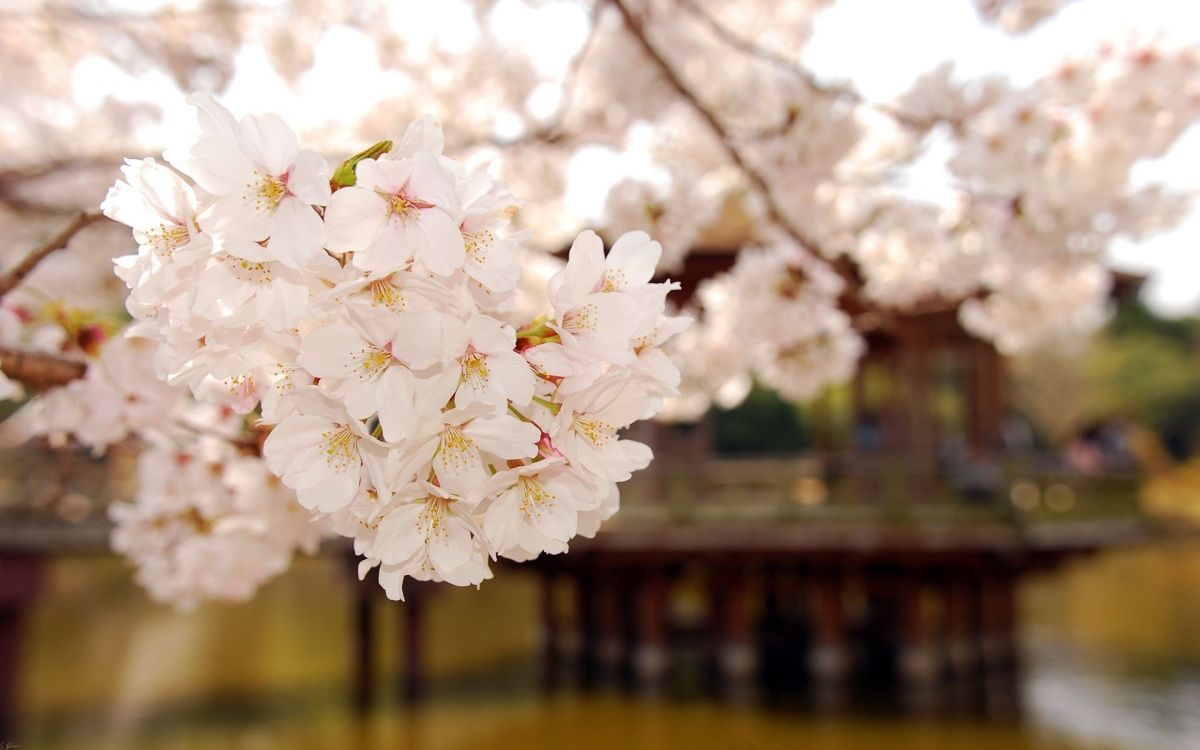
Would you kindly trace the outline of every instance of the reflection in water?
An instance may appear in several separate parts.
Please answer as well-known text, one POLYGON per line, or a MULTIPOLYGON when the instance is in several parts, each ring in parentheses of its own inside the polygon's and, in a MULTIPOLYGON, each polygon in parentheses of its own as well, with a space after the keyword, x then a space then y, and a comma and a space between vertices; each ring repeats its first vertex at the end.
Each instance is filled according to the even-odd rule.
POLYGON ((1200 672, 1161 665, 1153 676, 1124 673, 1119 665, 1105 664, 1103 657, 1056 649, 1044 644, 1036 644, 1028 651, 1028 661, 1034 665, 1024 683, 1025 702, 1035 723, 1062 736, 1140 750, 1176 750, 1200 744, 1200 672))
POLYGON ((378 747, 467 748, 567 746, 572 748, 761 747, 799 746, 837 750, 987 750, 1166 749, 1200 745, 1200 544, 1110 553, 1075 565, 1064 574, 1036 581, 1022 594, 1025 658, 1016 686, 993 680, 926 696, 906 693, 846 696, 760 694, 749 702, 714 699, 694 690, 668 690, 669 698, 645 700, 627 692, 566 690, 547 696, 536 691, 536 593, 531 576, 503 576, 479 590, 444 591, 430 602, 428 659, 434 682, 430 700, 418 709, 398 708, 395 687, 396 607, 378 611, 379 673, 389 684, 369 722, 358 726, 347 709, 350 617, 349 587, 331 560, 303 564, 248 606, 206 607, 194 616, 178 615, 148 602, 112 559, 57 562, 47 592, 31 621, 21 690, 26 727, 19 744, 40 749, 378 747))

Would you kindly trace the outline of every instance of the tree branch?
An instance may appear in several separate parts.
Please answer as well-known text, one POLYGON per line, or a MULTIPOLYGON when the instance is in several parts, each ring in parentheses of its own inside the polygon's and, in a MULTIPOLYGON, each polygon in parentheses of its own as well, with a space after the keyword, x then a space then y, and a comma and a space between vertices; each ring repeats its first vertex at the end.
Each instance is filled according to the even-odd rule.
POLYGON ((99 212, 87 211, 79 214, 68 224, 45 242, 32 250, 15 266, 0 278, 0 298, 2 298, 19 285, 36 267, 45 257, 58 250, 64 248, 77 233, 89 225, 104 218, 99 212))
POLYGON ((869 100, 854 88, 846 85, 823 83, 809 70, 790 58, 756 44, 734 33, 723 25, 695 0, 680 0, 682 6, 702 23, 717 39, 736 50, 774 66, 797 78, 818 94, 850 101, 857 105, 875 110, 908 127, 919 130, 926 130, 934 124, 919 120, 885 104, 869 100))
POLYGON ((0 348, 0 368, 6 376, 29 386, 39 389, 55 386, 60 386, 80 378, 85 374, 87 366, 84 362, 49 353, 6 348, 0 348))
POLYGON ((608 0, 618 11, 631 35, 644 52, 654 63, 668 83, 676 92, 704 121, 715 135, 729 159, 744 173, 754 189, 763 197, 768 218, 782 229, 799 245, 815 255, 826 257, 820 248, 820 244, 788 218, 773 193, 765 175, 746 159, 734 143, 734 139, 712 110, 705 105, 683 80, 680 74, 649 39, 642 22, 629 8, 623 0, 608 0))

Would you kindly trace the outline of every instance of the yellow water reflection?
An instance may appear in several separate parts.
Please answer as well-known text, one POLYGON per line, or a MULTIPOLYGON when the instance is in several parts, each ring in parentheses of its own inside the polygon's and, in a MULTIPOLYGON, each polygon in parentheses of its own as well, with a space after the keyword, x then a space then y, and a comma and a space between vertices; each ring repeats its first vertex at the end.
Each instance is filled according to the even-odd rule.
MULTIPOLYGON (((530 669, 534 647, 536 596, 532 577, 506 572, 479 590, 444 590, 431 601, 428 620, 430 668, 436 684, 456 683, 454 690, 435 689, 431 702, 418 710, 397 709, 390 687, 370 721, 358 727, 346 708, 351 584, 334 560, 306 561, 247 606, 208 606, 193 615, 179 615, 151 603, 130 583, 127 571, 111 558, 62 560, 54 565, 45 594, 29 622, 21 688, 26 729, 21 745, 35 750, 117 748, 520 748, 558 746, 573 748, 827 748, 831 750, 1061 750, 1200 746, 1200 735, 1189 735, 1192 717, 1168 717, 1143 732, 1084 731, 1097 704, 1080 703, 1081 685, 1136 702, 1151 683, 1176 699, 1200 691, 1200 544, 1165 544, 1150 548, 1107 553, 1031 583, 1022 594, 1028 654, 1026 698, 1046 704, 1030 706, 1023 724, 896 715, 890 717, 826 716, 711 701, 648 701, 611 694, 540 696, 523 678, 470 682, 477 677, 530 669), (1072 658, 1067 669, 1054 660, 1065 653, 1072 658)), ((388 605, 377 612, 380 684, 394 684, 399 605, 388 605)), ((1154 724, 1153 711, 1132 710, 1118 721, 1154 724)))

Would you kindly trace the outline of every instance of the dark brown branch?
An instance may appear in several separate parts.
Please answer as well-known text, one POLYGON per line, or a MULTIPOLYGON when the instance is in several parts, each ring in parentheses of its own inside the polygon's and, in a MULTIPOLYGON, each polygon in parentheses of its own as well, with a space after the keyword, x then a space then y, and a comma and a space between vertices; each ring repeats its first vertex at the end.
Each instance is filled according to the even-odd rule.
POLYGON ((684 81, 671 62, 667 60, 647 36, 642 21, 629 9, 624 0, 608 0, 619 12, 627 29, 646 55, 651 59, 668 83, 676 92, 710 128, 730 160, 744 173, 754 189, 763 197, 769 219, 781 228, 796 242, 811 253, 824 256, 817 241, 809 236, 786 215, 772 191, 765 175, 746 159, 734 143, 734 139, 712 110, 700 100, 684 81))
POLYGON ((18 264, 0 278, 0 298, 2 298, 19 285, 36 267, 44 258, 56 251, 65 247, 76 234, 89 225, 104 218, 99 212, 89 211, 78 214, 73 220, 45 242, 31 250, 18 264))
POLYGON ((42 389, 55 386, 60 386, 80 378, 85 374, 87 367, 86 363, 58 355, 48 353, 5 348, 0 348, 0 370, 11 379, 35 389, 42 389))

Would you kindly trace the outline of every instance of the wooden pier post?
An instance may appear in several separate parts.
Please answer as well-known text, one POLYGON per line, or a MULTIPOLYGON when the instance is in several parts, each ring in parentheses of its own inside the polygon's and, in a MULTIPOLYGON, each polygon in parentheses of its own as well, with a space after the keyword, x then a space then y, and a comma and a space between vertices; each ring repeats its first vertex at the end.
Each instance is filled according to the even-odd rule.
POLYGON ((598 674, 602 679, 611 680, 618 676, 625 656, 624 581, 619 570, 606 570, 601 572, 597 582, 595 594, 596 600, 595 606, 597 635, 596 656, 598 674))
POLYGON ((718 667, 725 688, 730 691, 741 692, 753 682, 758 670, 758 663, 749 598, 748 577, 744 568, 740 566, 723 566, 713 571, 714 580, 711 588, 714 619, 716 624, 716 652, 718 667))
POLYGON ((660 570, 649 569, 644 573, 637 589, 636 616, 638 640, 633 660, 634 672, 639 684, 646 688, 655 688, 660 685, 666 674, 669 664, 669 657, 666 640, 667 631, 666 610, 667 587, 665 574, 660 570))
POLYGON ((983 658, 989 666, 1007 666, 1012 664, 1016 657, 1016 628, 1017 624, 1015 576, 1007 571, 993 574, 987 577, 982 584, 980 613, 982 626, 981 649, 983 658))
POLYGON ((930 619, 925 600, 926 590, 918 573, 909 573, 898 579, 899 631, 897 659, 898 672, 905 683, 915 687, 928 687, 937 680, 940 670, 940 659, 933 636, 933 624, 930 619))
MULTIPOLYGON (((352 693, 352 709, 357 717, 362 718, 368 714, 374 698, 374 632, 373 623, 375 587, 371 582, 353 580, 351 584, 352 588, 352 615, 351 619, 352 661, 351 689, 352 693)), ((357 568, 357 560, 351 555, 350 560, 352 568, 357 568)))
POLYGON ((425 690, 424 630, 423 613, 425 606, 425 597, 429 592, 426 584, 422 582, 411 582, 406 593, 406 600, 400 604, 404 635, 403 639, 400 694, 403 701, 410 704, 415 703, 422 698, 425 690))
POLYGON ((808 659, 810 672, 818 682, 832 683, 842 681, 850 671, 851 661, 848 645, 842 576, 836 571, 823 571, 813 576, 811 583, 811 603, 813 642, 808 659))
POLYGON ((968 677, 978 669, 980 657, 980 599, 978 590, 966 577, 954 576, 945 584, 947 639, 947 656, 950 668, 955 677, 960 678, 968 677))
POLYGON ((43 561, 39 555, 18 553, 0 555, 0 742, 9 741, 17 744, 19 727, 17 700, 17 687, 21 666, 23 627, 26 612, 36 596, 40 586, 43 561))

